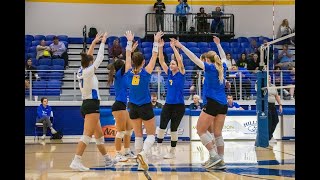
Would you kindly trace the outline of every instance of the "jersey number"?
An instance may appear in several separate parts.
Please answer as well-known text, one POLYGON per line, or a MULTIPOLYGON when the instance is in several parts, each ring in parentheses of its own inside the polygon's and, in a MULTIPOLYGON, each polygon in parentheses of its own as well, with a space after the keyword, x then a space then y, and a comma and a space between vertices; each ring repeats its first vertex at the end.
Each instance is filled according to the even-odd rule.
POLYGON ((173 80, 169 80, 171 86, 173 84, 173 80))
POLYGON ((140 75, 134 75, 132 79, 132 85, 136 85, 134 86, 139 85, 140 79, 140 75))

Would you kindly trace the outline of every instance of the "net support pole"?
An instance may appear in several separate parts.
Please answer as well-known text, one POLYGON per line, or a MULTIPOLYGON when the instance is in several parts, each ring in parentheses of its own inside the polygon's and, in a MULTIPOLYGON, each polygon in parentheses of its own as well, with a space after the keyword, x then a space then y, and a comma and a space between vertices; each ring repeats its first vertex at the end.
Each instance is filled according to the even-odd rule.
POLYGON ((267 77, 267 72, 263 71, 261 71, 257 73, 257 98, 256 102, 257 118, 257 134, 255 144, 256 147, 268 147, 269 145, 269 137, 268 118, 268 94, 267 89, 262 89, 263 87, 267 87, 268 78, 267 77))

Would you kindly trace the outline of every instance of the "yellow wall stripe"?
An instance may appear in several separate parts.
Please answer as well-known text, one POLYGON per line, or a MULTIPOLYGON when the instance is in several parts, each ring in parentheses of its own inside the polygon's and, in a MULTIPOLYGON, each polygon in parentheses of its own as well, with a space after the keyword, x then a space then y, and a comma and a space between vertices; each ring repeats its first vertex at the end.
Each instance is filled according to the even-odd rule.
MULTIPOLYGON (((153 4, 157 1, 155 0, 26 0, 26 2, 42 2, 63 3, 78 3, 97 4, 125 4, 148 5, 153 4)), ((197 5, 249 5, 273 5, 273 0, 249 0, 245 1, 237 0, 231 0, 227 1, 223 0, 219 1, 207 0, 192 0, 192 2, 189 0, 188 4, 197 5)), ((295 0, 274 0, 274 4, 277 5, 293 5, 295 4, 295 0)), ((178 4, 177 0, 163 0, 163 2, 167 5, 176 5, 178 4)))

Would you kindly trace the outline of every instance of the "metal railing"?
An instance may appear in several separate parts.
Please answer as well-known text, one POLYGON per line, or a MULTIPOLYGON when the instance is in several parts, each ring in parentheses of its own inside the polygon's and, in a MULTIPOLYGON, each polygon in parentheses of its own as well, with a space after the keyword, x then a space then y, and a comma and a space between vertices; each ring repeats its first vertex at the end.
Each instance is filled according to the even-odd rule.
POLYGON ((207 34, 230 35, 234 35, 234 15, 226 13, 220 16, 221 20, 222 21, 218 23, 223 27, 223 32, 216 32, 216 29, 212 30, 210 27, 213 19, 215 18, 214 16, 200 17, 195 13, 190 13, 183 17, 177 15, 173 13, 164 13, 163 15, 159 15, 155 13, 147 13, 145 17, 145 33, 146 35, 155 33, 159 30, 163 30, 167 34, 179 35, 194 34, 207 34), (157 27, 157 18, 160 24, 159 29, 157 27), (164 24, 162 29, 161 24, 164 24))
MULTIPOLYGON (((45 96, 49 98, 54 98, 59 101, 77 101, 81 100, 81 93, 79 88, 79 84, 76 78, 76 71, 70 70, 37 70, 39 78, 34 77, 31 71, 27 71, 26 78, 30 83, 28 88, 25 89, 25 94, 26 100, 33 101, 36 97, 40 98, 45 96), (63 99, 64 96, 68 96, 67 100, 63 99)), ((225 88, 227 94, 232 94, 235 100, 252 100, 256 99, 256 91, 255 86, 257 78, 255 71, 243 70, 236 71, 227 71, 227 80, 231 83, 231 88, 225 88)), ((203 86, 202 81, 203 75, 203 71, 186 70, 184 89, 184 94, 185 100, 192 100, 192 95, 197 94, 202 98, 202 90, 203 86)), ((115 92, 113 86, 107 86, 108 70, 103 70, 99 69, 95 72, 99 81, 99 90, 102 100, 114 100, 115 96, 115 92)), ((269 71, 272 80, 271 82, 277 86, 281 86, 295 84, 295 75, 293 70, 269 71)), ((162 71, 161 73, 153 72, 152 76, 156 77, 156 81, 150 83, 150 92, 157 92, 158 98, 164 100, 166 96, 166 87, 165 82, 168 76, 162 71), (163 81, 161 81, 160 75, 163 77, 163 81)), ((278 89, 281 99, 290 99, 290 97, 294 95, 294 88, 278 89)))

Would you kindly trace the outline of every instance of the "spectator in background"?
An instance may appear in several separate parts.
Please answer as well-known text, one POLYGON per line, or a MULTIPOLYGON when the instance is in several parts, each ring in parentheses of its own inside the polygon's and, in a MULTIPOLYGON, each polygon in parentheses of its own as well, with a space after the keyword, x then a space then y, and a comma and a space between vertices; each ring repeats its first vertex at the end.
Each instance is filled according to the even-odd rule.
POLYGON ((284 44, 283 47, 283 49, 281 53, 279 53, 278 58, 280 62, 277 64, 276 65, 280 67, 284 70, 285 69, 287 69, 291 67, 295 67, 295 61, 294 63, 292 59, 293 53, 292 55, 288 49, 288 44, 284 44))
POLYGON ((164 97, 165 96, 164 79, 162 75, 161 74, 161 70, 160 66, 155 66, 155 71, 152 73, 150 83, 152 89, 158 89, 158 79, 159 77, 160 85, 160 92, 162 97, 164 97))
POLYGON ((249 60, 247 67, 249 67, 246 69, 251 70, 250 73, 257 73, 257 72, 259 69, 259 63, 258 56, 255 52, 255 54, 253 54, 252 59, 249 60))
POLYGON ((203 103, 200 102, 200 98, 199 95, 195 95, 194 94, 193 99, 194 102, 190 104, 190 109, 193 110, 202 110, 203 106, 203 103))
POLYGON ((233 96, 229 94, 228 96, 227 94, 227 101, 228 109, 239 110, 244 110, 238 103, 233 101, 233 96))
POLYGON ((67 48, 66 48, 64 43, 59 41, 59 39, 56 35, 53 39, 53 43, 51 44, 50 45, 51 52, 52 56, 52 59, 64 59, 64 65, 65 69, 68 68, 68 59, 67 48))
POLYGON ((187 4, 187 0, 179 0, 179 4, 176 6, 176 10, 175 12, 179 19, 179 32, 182 33, 186 33, 187 14, 189 14, 190 8, 191 7, 187 4))
POLYGON ((113 44, 109 51, 110 58, 111 57, 112 57, 114 62, 115 62, 115 58, 117 58, 122 59, 123 57, 123 53, 122 55, 123 51, 121 45, 120 47, 119 39, 115 39, 113 42, 113 44))
POLYGON ((254 53, 258 54, 258 58, 260 54, 260 52, 259 47, 256 40, 254 39, 253 38, 250 42, 250 48, 248 49, 250 49, 248 53, 250 54, 248 55, 252 57, 254 53))
POLYGON ((44 140, 46 136, 47 130, 47 128, 50 128, 52 134, 53 134, 57 133, 55 129, 52 126, 50 119, 53 115, 51 107, 48 104, 48 99, 46 97, 42 97, 41 100, 41 104, 38 106, 37 111, 37 123, 43 123, 43 133, 42 140, 44 140))
POLYGON ((161 24, 161 31, 164 32, 164 12, 166 8, 164 2, 163 4, 162 0, 157 0, 157 2, 155 3, 153 8, 155 12, 156 20, 157 32, 159 32, 159 27, 161 24))
POLYGON ((207 20, 208 19, 204 18, 210 16, 206 13, 205 12, 204 8, 202 7, 201 6, 198 14, 197 12, 197 31, 200 32, 207 32, 209 27, 209 23, 208 25, 207 20))
POLYGON ((232 58, 230 53, 226 53, 226 63, 228 70, 232 70, 232 66, 236 66, 237 65, 235 60, 232 58))
POLYGON ((242 53, 240 59, 238 60, 237 65, 238 67, 247 68, 248 61, 245 53, 242 53))
MULTIPOLYGON (((277 33, 278 38, 285 36, 292 33, 293 31, 289 25, 289 23, 287 19, 283 19, 283 20, 280 26, 279 25, 278 35, 277 33)), ((282 44, 290 44, 292 43, 291 38, 287 38, 289 39, 286 39, 280 42, 282 44)))
MULTIPOLYGON (((193 71, 191 77, 191 81, 192 79, 191 83, 192 83, 190 87, 190 96, 188 100, 191 100, 194 94, 197 94, 197 90, 199 90, 195 87, 198 87, 199 81, 199 76, 201 76, 201 72, 202 70, 199 66, 195 65, 193 69, 193 71)), ((200 60, 203 62, 205 61, 205 57, 206 53, 204 53, 200 56, 200 60)), ((203 81, 204 81, 204 79, 200 80, 203 81)), ((204 83, 199 82, 202 84, 204 83)), ((199 94, 201 93, 199 92, 198 92, 199 94)))
POLYGON ((222 14, 223 16, 223 12, 222 12, 220 7, 218 5, 212 15, 213 17, 212 23, 211 26, 211 32, 214 33, 219 33, 217 34, 223 35, 224 33, 224 24, 222 20, 221 19, 222 14))
POLYGON ((27 64, 25 66, 25 81, 26 79, 29 83, 30 77, 30 71, 32 74, 32 80, 35 80, 40 79, 40 78, 37 73, 37 69, 32 65, 32 61, 30 57, 27 61, 27 64))
POLYGON ((161 103, 157 102, 158 99, 157 94, 156 92, 152 92, 151 95, 151 103, 153 108, 161 108, 162 110, 163 106, 161 103))
MULTIPOLYGON (((132 50, 132 54, 135 52, 141 52, 138 46, 138 41, 134 40, 132 40, 132 45, 133 43, 132 50)), ((122 50, 122 59, 125 60, 126 58, 126 52, 123 48, 122 50)))
POLYGON ((46 46, 46 44, 45 40, 41 40, 40 43, 40 45, 37 45, 36 49, 37 53, 36 59, 39 60, 37 59, 46 58, 51 58, 50 49, 50 47, 48 46, 46 46))

